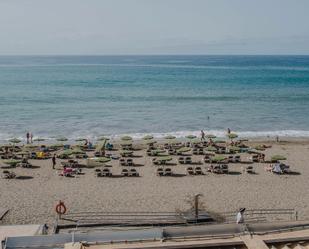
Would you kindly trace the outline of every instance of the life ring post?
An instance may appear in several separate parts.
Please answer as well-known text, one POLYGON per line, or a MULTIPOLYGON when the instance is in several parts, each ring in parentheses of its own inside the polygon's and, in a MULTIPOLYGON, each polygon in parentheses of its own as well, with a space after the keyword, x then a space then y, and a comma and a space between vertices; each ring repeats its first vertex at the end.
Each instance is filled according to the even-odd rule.
POLYGON ((55 210, 58 215, 59 219, 61 219, 61 215, 64 215, 66 213, 67 209, 63 201, 59 200, 58 204, 56 205, 55 210))

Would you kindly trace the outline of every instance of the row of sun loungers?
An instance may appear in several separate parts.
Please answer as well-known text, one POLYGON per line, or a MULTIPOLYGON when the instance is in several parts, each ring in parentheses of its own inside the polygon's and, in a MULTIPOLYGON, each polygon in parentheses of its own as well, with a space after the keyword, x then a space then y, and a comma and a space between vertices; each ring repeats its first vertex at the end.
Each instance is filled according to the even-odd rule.
MULTIPOLYGON (((139 174, 136 169, 132 168, 130 169, 122 169, 121 174, 121 176, 126 177, 138 177, 139 175, 139 174)), ((102 169, 96 169, 95 172, 96 176, 99 177, 112 177, 113 175, 110 169, 106 168, 102 169)))
POLYGON ((124 158, 120 158, 119 161, 120 166, 134 166, 134 163, 132 158, 128 158, 126 159, 124 158))

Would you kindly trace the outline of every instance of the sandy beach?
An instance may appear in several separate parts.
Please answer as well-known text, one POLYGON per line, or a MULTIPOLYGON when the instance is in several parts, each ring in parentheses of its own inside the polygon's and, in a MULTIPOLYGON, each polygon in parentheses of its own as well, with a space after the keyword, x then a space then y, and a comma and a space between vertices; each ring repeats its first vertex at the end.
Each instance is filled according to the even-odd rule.
MULTIPOLYGON (((69 212, 84 211, 166 211, 184 210, 189 208, 188 200, 195 194, 199 193, 203 194, 202 203, 210 210, 221 212, 237 210, 239 207, 256 208, 295 208, 299 213, 299 219, 308 218, 309 208, 309 193, 306 186, 309 180, 309 141, 305 139, 293 140, 277 143, 272 141, 246 142, 250 145, 263 143, 273 146, 265 151, 266 159, 275 154, 281 154, 287 157, 286 162, 296 174, 286 175, 276 175, 265 171, 265 163, 254 163, 253 166, 256 173, 252 175, 242 172, 243 164, 229 163, 230 175, 218 175, 211 173, 199 176, 163 177, 156 176, 156 168, 153 164, 150 157, 145 155, 145 150, 138 150, 133 153, 142 156, 134 158, 134 162, 143 165, 136 167, 141 176, 137 178, 124 177, 120 178, 104 178, 96 177, 93 169, 83 169, 84 175, 79 175, 73 178, 62 177, 58 175, 61 168, 60 159, 56 160, 58 170, 53 170, 51 160, 28 160, 34 165, 39 167, 30 169, 26 168, 14 168, 13 171, 20 176, 28 176, 23 179, 0 179, 0 207, 9 211, 0 224, 17 224, 52 223, 56 215, 54 210, 56 203, 60 200, 64 201, 69 212)), ((120 174, 121 170, 118 160, 113 160, 109 163, 113 174, 120 174)), ((176 165, 171 167, 175 173, 185 174, 187 165, 176 165)), ((203 156, 193 156, 193 160, 202 160, 203 156)), ((209 165, 202 163, 204 173, 209 165)), ((249 154, 244 154, 240 156, 244 158, 249 154)), ((177 162, 175 155, 172 161, 177 162)))

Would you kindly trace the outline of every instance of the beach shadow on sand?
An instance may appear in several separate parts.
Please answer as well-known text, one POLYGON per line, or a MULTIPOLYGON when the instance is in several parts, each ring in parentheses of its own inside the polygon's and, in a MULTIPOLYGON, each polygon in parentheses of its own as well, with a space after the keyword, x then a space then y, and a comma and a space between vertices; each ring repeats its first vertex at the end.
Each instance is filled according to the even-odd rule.
POLYGON ((229 171, 228 175, 240 175, 243 173, 236 171, 229 171))
POLYGON ((296 171, 292 171, 290 172, 286 175, 296 176, 297 175, 301 175, 301 173, 296 171))
POLYGON ((31 176, 18 176, 14 179, 21 180, 29 180, 34 178, 31 176))

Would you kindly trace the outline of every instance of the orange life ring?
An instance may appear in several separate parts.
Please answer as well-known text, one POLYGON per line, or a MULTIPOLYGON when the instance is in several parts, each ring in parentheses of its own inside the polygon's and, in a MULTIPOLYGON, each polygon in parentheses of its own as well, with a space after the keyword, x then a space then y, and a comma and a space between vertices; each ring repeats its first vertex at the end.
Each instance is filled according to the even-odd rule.
POLYGON ((59 201, 59 202, 56 206, 55 210, 57 214, 62 215, 66 213, 67 209, 63 202, 61 201, 59 201))

